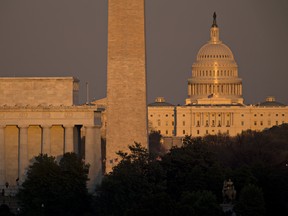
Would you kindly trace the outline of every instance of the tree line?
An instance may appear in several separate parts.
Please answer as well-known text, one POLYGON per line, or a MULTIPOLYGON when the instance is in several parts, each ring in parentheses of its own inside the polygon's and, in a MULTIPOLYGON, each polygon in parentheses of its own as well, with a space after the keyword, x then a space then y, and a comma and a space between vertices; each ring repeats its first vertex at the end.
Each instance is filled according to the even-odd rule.
POLYGON ((20 202, 23 215, 96 215, 103 216, 162 215, 168 216, 181 215, 210 216, 230 215, 223 213, 220 204, 224 202, 222 192, 224 180, 232 179, 236 192, 236 198, 233 202, 235 212, 239 215, 268 215, 288 215, 288 123, 261 132, 251 131, 245 131, 234 137, 222 134, 194 138, 190 136, 185 136, 182 147, 173 147, 167 153, 163 153, 160 144, 161 135, 155 132, 150 135, 150 152, 138 143, 129 146, 130 152, 117 152, 121 159, 118 165, 114 167, 112 172, 105 175, 101 184, 97 187, 94 197, 88 194, 86 184, 89 165, 85 164, 75 153, 65 154, 59 163, 52 157, 44 155, 35 156, 35 162, 29 168, 26 179, 17 195, 20 202))

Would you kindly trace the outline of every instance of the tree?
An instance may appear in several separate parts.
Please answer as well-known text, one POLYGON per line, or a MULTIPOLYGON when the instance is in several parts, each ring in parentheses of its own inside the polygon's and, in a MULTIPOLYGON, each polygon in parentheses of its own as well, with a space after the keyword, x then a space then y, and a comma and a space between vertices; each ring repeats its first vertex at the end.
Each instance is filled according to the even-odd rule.
POLYGON ((207 190, 211 191, 216 194, 220 197, 224 179, 224 170, 219 164, 215 157, 214 153, 209 150, 209 146, 204 142, 202 138, 192 138, 189 136, 185 136, 182 147, 175 147, 170 150, 170 152, 163 157, 161 164, 166 173, 167 189, 168 193, 177 200, 181 197, 182 192, 187 191, 193 192, 191 191, 207 190))
POLYGON ((238 203, 236 204, 235 209, 236 213, 240 215, 251 216, 261 216, 265 215, 265 205, 264 196, 261 188, 251 184, 250 184, 246 186, 241 190, 241 191, 238 203))
POLYGON ((9 207, 5 204, 1 204, 0 207, 0 215, 3 216, 14 216, 13 212, 12 214, 9 207))
POLYGON ((65 153, 60 161, 59 165, 61 172, 61 179, 62 187, 61 196, 63 210, 65 214, 72 215, 80 215, 84 212, 89 209, 90 200, 90 196, 87 190, 86 183, 88 180, 89 165, 85 164, 83 160, 74 153, 65 153))
POLYGON ((17 195, 21 205, 21 211, 23 215, 36 216, 44 214, 45 215, 81 215, 89 206, 89 197, 86 186, 88 170, 88 166, 81 161, 75 153, 65 153, 59 164, 58 165, 54 157, 41 154, 33 159, 36 161, 29 167, 26 179, 23 183, 17 195))
POLYGON ((209 191, 195 191, 193 192, 185 192, 181 195, 181 199, 179 203, 177 205, 175 215, 181 215, 186 216, 184 215, 191 216, 189 215, 196 216, 213 216, 222 215, 222 212, 220 206, 217 202, 216 196, 211 192, 209 191))
POLYGON ((163 146, 162 146, 161 142, 162 136, 160 132, 158 131, 151 131, 149 135, 149 153, 156 156, 156 155, 163 154, 164 152, 163 146))
POLYGON ((130 153, 118 152, 118 154, 121 158, 121 160, 117 166, 113 168, 112 172, 105 176, 100 187, 97 189, 98 196, 95 204, 97 213, 100 215, 115 215, 119 216, 128 214, 130 215, 138 209, 142 203, 151 199, 153 194, 158 194, 162 189, 160 182, 162 181, 163 173, 158 161, 152 160, 146 148, 142 147, 138 142, 133 145, 129 146, 130 153))

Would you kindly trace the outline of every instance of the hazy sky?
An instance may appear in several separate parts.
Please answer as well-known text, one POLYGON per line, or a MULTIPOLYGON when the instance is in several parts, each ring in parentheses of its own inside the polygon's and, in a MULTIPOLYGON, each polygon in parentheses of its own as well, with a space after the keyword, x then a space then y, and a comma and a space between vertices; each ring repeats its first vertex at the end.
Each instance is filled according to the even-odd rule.
MULTIPOLYGON (((212 23, 212 13, 216 11, 221 40, 230 47, 239 66, 239 75, 243 80, 243 90, 245 103, 256 103, 262 101, 269 95, 275 96, 278 101, 288 104, 288 0, 146 0, 146 35, 147 57, 148 102, 152 102, 156 96, 164 96, 167 101, 176 104, 183 104, 187 94, 187 79, 191 77, 191 67, 201 46, 209 40, 209 30, 212 23)), ((74 76, 80 78, 81 92, 81 102, 85 102, 85 83, 89 81, 90 91, 90 98, 100 99, 106 96, 107 14, 107 0, 0 0, 0 76, 74 76)))

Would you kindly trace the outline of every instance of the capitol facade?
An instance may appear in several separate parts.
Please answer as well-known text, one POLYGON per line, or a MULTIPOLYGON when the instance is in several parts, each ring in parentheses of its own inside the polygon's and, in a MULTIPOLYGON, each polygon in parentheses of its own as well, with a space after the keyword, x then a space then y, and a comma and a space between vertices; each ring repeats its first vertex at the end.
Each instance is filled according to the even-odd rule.
POLYGON ((230 48, 221 41, 219 37, 219 28, 216 22, 216 15, 215 13, 213 23, 210 29, 210 40, 200 48, 196 60, 192 66, 192 77, 188 79, 188 96, 184 105, 174 105, 167 103, 163 97, 156 98, 155 102, 148 105, 148 119, 150 131, 160 131, 164 139, 164 143, 168 150, 173 145, 180 144, 182 139, 185 135, 200 136, 222 134, 234 136, 246 130, 254 130, 261 131, 270 127, 288 122, 288 106, 276 101, 274 97, 267 97, 265 102, 252 105, 245 105, 242 93, 242 79, 238 77, 238 67, 230 48))

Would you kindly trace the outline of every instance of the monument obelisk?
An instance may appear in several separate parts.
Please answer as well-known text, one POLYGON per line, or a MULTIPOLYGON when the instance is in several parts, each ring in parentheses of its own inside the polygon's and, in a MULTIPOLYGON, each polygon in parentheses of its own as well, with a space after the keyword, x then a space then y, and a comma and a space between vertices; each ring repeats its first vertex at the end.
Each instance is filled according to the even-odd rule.
POLYGON ((132 145, 136 142, 140 143, 147 148, 147 113, 146 90, 146 72, 145 49, 145 25, 144 8, 145 0, 108 0, 108 48, 107 71, 107 113, 106 158, 106 172, 110 172, 115 165, 119 162, 119 158, 116 152, 121 151, 128 152, 128 145, 132 145))

